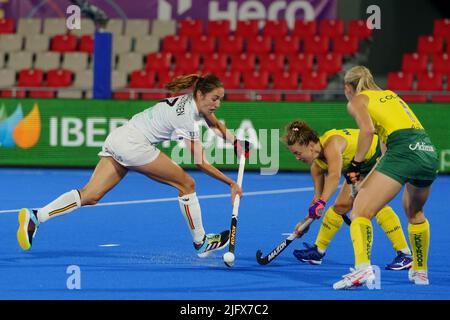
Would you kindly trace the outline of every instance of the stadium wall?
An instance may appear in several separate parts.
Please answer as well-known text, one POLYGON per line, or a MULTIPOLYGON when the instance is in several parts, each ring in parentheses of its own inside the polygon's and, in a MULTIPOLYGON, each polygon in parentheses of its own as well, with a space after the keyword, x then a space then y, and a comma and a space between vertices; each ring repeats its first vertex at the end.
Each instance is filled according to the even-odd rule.
MULTIPOLYGON (((99 161, 97 154, 101 149, 102 144, 110 130, 123 124, 133 115, 151 106, 155 102, 149 101, 90 100, 68 100, 0 99, 0 166, 92 167, 99 161)), ((263 174, 273 174, 279 170, 307 170, 307 166, 295 160, 280 140, 284 132, 285 125, 293 119, 303 119, 320 133, 332 128, 355 128, 354 120, 347 114, 345 102, 310 103, 286 102, 282 103, 262 102, 231 102, 225 101, 216 113, 219 119, 224 120, 228 128, 236 130, 236 136, 249 138, 256 148, 250 159, 247 168, 255 170, 262 169, 263 174)), ((449 104, 413 104, 411 107, 420 119, 440 153, 440 171, 450 173, 450 121, 449 104)), ((231 144, 226 144, 204 125, 201 125, 202 139, 208 160, 220 169, 231 169, 237 167, 231 144)), ((186 168, 194 168, 188 152, 175 142, 160 144, 160 149, 186 168)))

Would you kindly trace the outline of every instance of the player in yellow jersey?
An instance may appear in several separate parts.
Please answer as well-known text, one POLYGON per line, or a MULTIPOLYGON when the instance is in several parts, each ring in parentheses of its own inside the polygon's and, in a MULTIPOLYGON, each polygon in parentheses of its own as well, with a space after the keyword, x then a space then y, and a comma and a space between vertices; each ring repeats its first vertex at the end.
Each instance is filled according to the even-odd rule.
MULTIPOLYGON (((316 132, 303 121, 296 120, 287 125, 284 141, 291 152, 295 155, 297 159, 311 165, 310 170, 314 185, 314 198, 311 205, 310 214, 311 218, 320 218, 328 200, 338 188, 342 169, 348 166, 355 155, 359 133, 359 129, 335 129, 329 130, 319 137, 316 132)), ((343 219, 352 207, 353 199, 350 192, 350 185, 344 183, 334 204, 326 211, 314 246, 304 243, 306 249, 294 250, 294 255, 298 260, 312 264, 321 264, 327 248, 330 243, 343 224, 343 219)), ((391 207, 386 206, 377 213, 377 222, 390 239, 397 254, 393 262, 385 267, 389 270, 399 270, 408 269, 412 263, 411 252, 409 248, 399 219, 391 207)), ((366 162, 361 170, 362 175, 367 175, 372 169, 381 155, 381 150, 376 137, 372 142, 370 149, 365 158, 366 162)))
POLYGON ((403 206, 409 223, 408 230, 413 256, 413 264, 409 272, 409 280, 416 284, 425 285, 429 284, 427 267, 430 233, 429 224, 422 211, 430 192, 430 186, 437 177, 438 159, 436 150, 418 119, 406 103, 395 92, 380 89, 375 83, 372 75, 368 69, 362 66, 357 66, 350 69, 344 77, 345 87, 345 94, 349 102, 347 107, 350 114, 355 120, 360 130, 357 149, 354 157, 346 171, 347 182, 354 183, 360 179, 360 173, 375 133, 386 147, 386 151, 375 169, 361 184, 352 209, 352 222, 350 230, 355 256, 355 269, 333 285, 334 289, 347 289, 375 282, 375 277, 370 260, 372 241, 372 227, 371 220, 376 213, 398 194, 404 185, 403 206))

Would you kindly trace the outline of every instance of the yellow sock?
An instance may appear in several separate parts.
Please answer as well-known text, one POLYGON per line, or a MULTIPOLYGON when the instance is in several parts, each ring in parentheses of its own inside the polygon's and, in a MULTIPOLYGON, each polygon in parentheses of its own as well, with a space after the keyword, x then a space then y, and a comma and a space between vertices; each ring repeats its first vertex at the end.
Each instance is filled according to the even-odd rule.
POLYGON ((386 206, 377 213, 376 218, 377 222, 390 240, 393 246, 396 251, 401 251, 406 254, 412 254, 409 248, 402 228, 401 223, 399 218, 394 211, 390 206, 386 206))
POLYGON ((429 248, 430 232, 430 227, 427 219, 425 222, 420 224, 408 224, 408 232, 411 245, 412 249, 413 259, 413 263, 412 270, 427 270, 427 261, 429 248))
POLYGON ((342 226, 343 220, 342 216, 335 212, 333 207, 330 207, 326 212, 323 218, 319 232, 317 236, 315 244, 316 244, 320 252, 325 252, 329 244, 337 232, 342 226))
POLYGON ((355 267, 358 267, 362 265, 371 265, 370 258, 371 254, 371 250, 373 238, 373 230, 371 222, 369 219, 362 217, 358 217, 351 222, 350 229, 351 239, 352 239, 355 257, 355 267))

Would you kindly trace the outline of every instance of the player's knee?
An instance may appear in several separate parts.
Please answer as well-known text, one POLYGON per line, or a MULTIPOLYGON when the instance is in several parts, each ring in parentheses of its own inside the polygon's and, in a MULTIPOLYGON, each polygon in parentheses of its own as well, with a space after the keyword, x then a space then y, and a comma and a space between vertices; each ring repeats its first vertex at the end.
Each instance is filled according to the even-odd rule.
POLYGON ((338 214, 341 215, 343 215, 350 211, 351 207, 351 204, 343 203, 335 203, 333 206, 334 211, 338 214))
POLYGON ((180 191, 185 194, 187 194, 194 193, 196 185, 195 186, 195 181, 190 175, 186 174, 185 175, 183 178, 183 181, 181 186, 180 187, 180 191))

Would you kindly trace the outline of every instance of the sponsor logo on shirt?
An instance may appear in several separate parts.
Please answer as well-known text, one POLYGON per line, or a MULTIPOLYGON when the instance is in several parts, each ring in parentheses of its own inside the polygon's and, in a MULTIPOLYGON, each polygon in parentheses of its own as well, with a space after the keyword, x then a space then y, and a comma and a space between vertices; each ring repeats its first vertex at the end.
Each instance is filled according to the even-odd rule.
POLYGON ((409 149, 413 151, 418 150, 420 151, 433 152, 435 151, 434 147, 431 145, 426 145, 425 142, 418 142, 415 144, 411 144, 409 145, 409 149))

